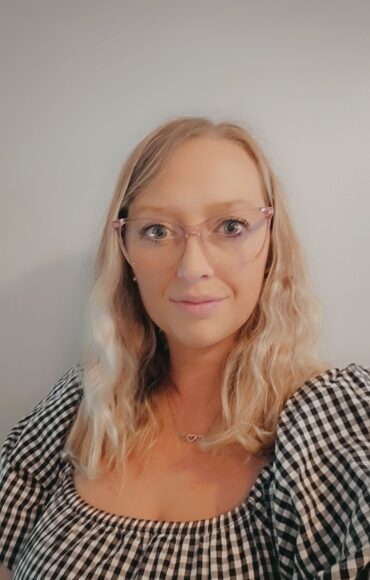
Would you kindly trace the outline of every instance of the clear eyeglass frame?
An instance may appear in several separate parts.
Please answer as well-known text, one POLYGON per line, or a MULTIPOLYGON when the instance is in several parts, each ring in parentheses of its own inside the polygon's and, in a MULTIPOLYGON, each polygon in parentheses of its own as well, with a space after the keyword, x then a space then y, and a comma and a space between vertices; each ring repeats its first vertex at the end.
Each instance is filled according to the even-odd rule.
MULTIPOLYGON (((130 258, 124 245, 121 233, 122 231, 122 226, 131 222, 146 220, 155 224, 160 224, 164 223, 172 226, 176 231, 181 232, 185 240, 192 235, 196 235, 204 242, 208 236, 204 234, 205 230, 205 225, 210 222, 223 217, 230 220, 237 219, 237 212, 230 212, 235 214, 235 218, 233 218, 229 215, 224 213, 214 216, 196 224, 187 226, 171 220, 151 217, 144 217, 120 218, 112 220, 112 228, 116 231, 120 248, 128 263, 132 266, 138 267, 130 258)), ((269 225, 274 214, 274 208, 271 206, 265 206, 263 207, 249 207, 247 211, 254 210, 254 211, 259 210, 263 216, 261 220, 259 220, 251 227, 250 232, 252 233, 263 225, 267 226, 263 243, 258 253, 261 251, 265 243, 268 226, 269 225)))

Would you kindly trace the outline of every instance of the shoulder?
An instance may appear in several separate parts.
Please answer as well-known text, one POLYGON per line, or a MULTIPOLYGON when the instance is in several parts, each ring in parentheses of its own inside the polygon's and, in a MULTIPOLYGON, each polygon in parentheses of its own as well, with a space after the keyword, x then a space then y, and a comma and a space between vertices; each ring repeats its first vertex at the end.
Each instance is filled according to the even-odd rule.
POLYGON ((342 444, 344 452, 351 444, 355 446, 363 444, 365 449, 369 449, 370 415, 370 369, 358 363, 352 363, 343 368, 332 368, 317 376, 306 381, 287 402, 281 414, 278 425, 277 438, 280 447, 284 446, 284 457, 289 461, 290 454, 304 454, 306 448, 304 444, 314 443, 317 449, 322 449, 335 445, 338 451, 338 444, 342 444))
POLYGON ((2 465, 6 464, 11 465, 13 469, 28 475, 35 479, 48 485, 52 483, 57 473, 57 467, 60 460, 60 452, 77 411, 83 393, 83 369, 81 363, 77 362, 62 375, 52 387, 47 395, 26 415, 13 427, 6 439, 1 452, 2 465))
POLYGON ((62 467, 61 454, 65 440, 78 408, 82 393, 82 368, 80 363, 76 363, 59 378, 47 395, 23 418, 19 421, 9 433, 1 450, 0 461, 0 561, 8 568, 12 570, 18 561, 42 510, 56 486, 62 467))
POLYGON ((276 544, 282 569, 289 575, 296 571, 317 577, 318 571, 339 574, 348 574, 364 568, 370 561, 370 542, 367 529, 370 513, 370 369, 357 363, 352 363, 343 368, 333 368, 307 381, 287 402, 280 416, 275 447, 272 484, 269 491, 276 544))

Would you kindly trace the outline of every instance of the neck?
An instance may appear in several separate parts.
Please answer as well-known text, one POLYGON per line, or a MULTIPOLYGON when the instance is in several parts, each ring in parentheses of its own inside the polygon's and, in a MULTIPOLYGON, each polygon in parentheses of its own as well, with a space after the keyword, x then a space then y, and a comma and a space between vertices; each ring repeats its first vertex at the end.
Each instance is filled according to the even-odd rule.
POLYGON ((195 348, 177 344, 169 338, 168 342, 170 357, 169 375, 170 379, 168 387, 173 405, 179 405, 194 418, 197 414, 201 416, 214 415, 215 408, 219 408, 219 392, 221 384, 221 376, 224 365, 232 344, 232 337, 228 337, 228 339, 206 348, 195 348))

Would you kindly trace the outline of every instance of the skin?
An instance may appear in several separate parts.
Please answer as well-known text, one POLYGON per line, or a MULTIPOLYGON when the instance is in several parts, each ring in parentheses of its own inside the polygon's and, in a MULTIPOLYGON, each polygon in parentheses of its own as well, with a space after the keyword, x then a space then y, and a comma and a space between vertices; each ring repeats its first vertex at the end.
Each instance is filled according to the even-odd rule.
MULTIPOLYGON (((211 425, 219 409, 219 399, 215 394, 219 385, 220 370, 231 348, 238 329, 248 320, 256 305, 261 291, 270 238, 269 233, 261 254, 253 261, 239 268, 212 263, 204 251, 201 241, 196 236, 190 236, 187 240, 183 256, 173 268, 158 276, 148 276, 138 269, 134 270, 143 304, 149 316, 164 332, 168 342, 171 365, 171 375, 177 388, 170 391, 171 405, 179 426, 200 432, 211 425), (197 317, 181 309, 169 300, 188 293, 193 294, 205 293, 226 298, 215 311, 207 316, 197 317)), ((189 225, 198 223, 221 212, 216 209, 211 213, 204 208, 210 204, 246 198, 253 207, 266 206, 258 171, 253 161, 238 144, 219 138, 200 137, 191 139, 177 148, 170 158, 164 171, 150 187, 136 198, 129 208, 129 217, 151 217, 171 220, 189 225), (146 206, 159 206, 167 209, 158 212, 140 210, 146 206), (168 208, 173 208, 176 213, 167 215, 168 208)))

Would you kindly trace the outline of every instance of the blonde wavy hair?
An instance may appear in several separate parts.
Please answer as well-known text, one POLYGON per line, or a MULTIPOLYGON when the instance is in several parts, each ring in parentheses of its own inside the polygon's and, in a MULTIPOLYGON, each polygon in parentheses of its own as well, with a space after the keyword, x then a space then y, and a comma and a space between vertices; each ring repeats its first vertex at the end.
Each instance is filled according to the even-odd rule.
POLYGON ((123 468, 126 460, 134 450, 143 459, 157 440, 161 426, 157 411, 156 396, 168 377, 169 355, 164 336, 146 313, 137 286, 132 279, 132 269, 123 256, 112 223, 113 219, 127 216, 129 204, 161 174, 172 151, 188 139, 203 136, 226 139, 240 145, 256 164, 263 186, 265 205, 274 207, 274 214, 270 223, 271 235, 265 275, 259 299, 252 314, 239 330, 223 370, 220 390, 221 412, 219 421, 205 439, 198 443, 201 449, 214 453, 230 444, 240 443, 249 456, 263 456, 272 454, 280 414, 288 398, 308 380, 325 371, 331 366, 319 356, 317 345, 321 326, 321 306, 313 290, 302 249, 290 219, 281 186, 261 148, 247 129, 239 124, 225 121, 217 123, 205 117, 184 117, 169 119, 150 133, 132 151, 122 169, 107 215, 96 259, 94 281, 86 312, 86 335, 84 355, 81 365, 83 396, 73 424, 65 443, 64 451, 77 468, 89 478, 98 476, 101 469, 110 472, 123 468))

